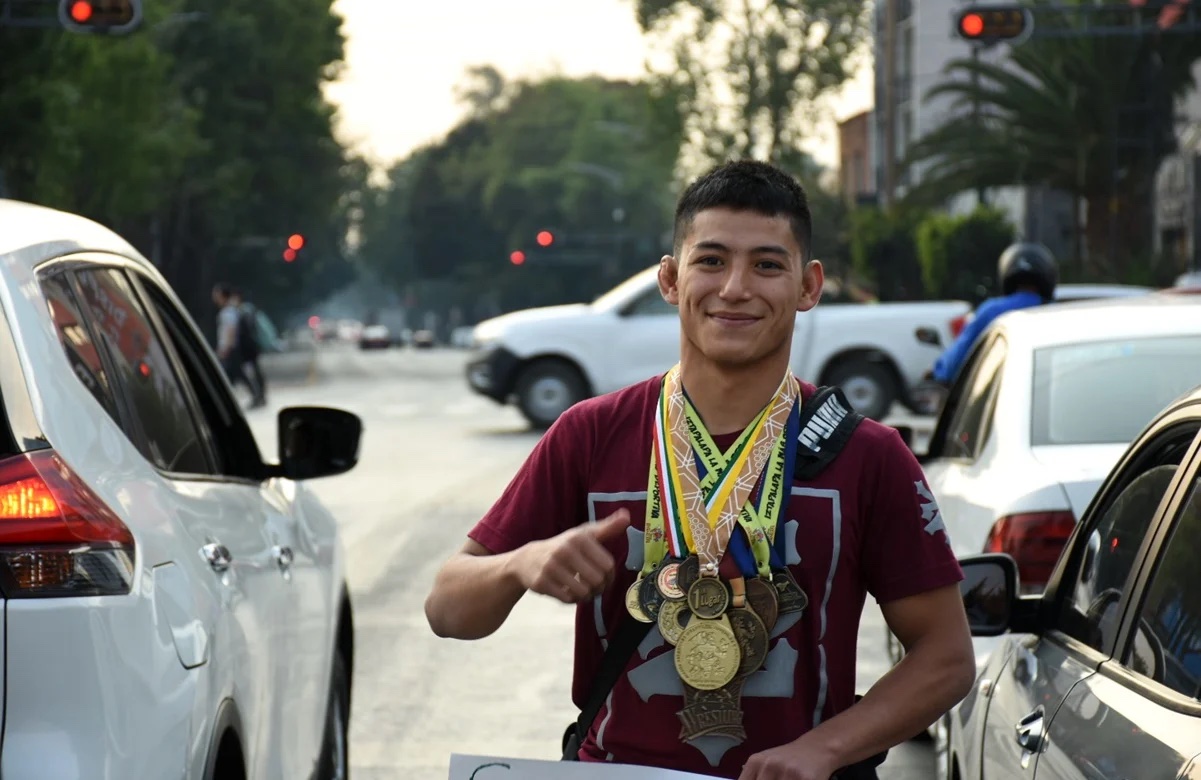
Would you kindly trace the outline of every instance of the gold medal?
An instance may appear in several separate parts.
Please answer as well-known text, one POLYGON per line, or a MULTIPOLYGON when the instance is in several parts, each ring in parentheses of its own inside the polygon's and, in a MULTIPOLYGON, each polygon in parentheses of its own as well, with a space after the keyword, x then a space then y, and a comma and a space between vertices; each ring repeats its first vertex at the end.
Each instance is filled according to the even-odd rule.
POLYGON ((658 616, 658 625, 660 632, 668 643, 674 646, 678 641, 691 617, 691 613, 688 610, 686 602, 682 601, 668 601, 663 604, 658 616))
POLYGON ((653 573, 639 581, 639 605, 642 611, 647 617, 649 622, 653 622, 657 619, 660 609, 665 601, 656 584, 657 577, 653 573))
POLYGON ((741 659, 737 677, 746 677, 762 668, 768 654, 769 636, 763 622, 755 612, 747 608, 733 608, 728 613, 728 619, 738 643, 741 659))
POLYGON ((773 585, 768 581, 759 577, 754 577, 746 580, 746 592, 747 604, 759 616, 769 634, 774 627, 778 618, 779 608, 777 593, 773 585))
POLYGON ((683 682, 699 690, 715 690, 721 688, 736 678, 741 664, 739 644, 727 617, 723 614, 719 619, 711 620, 692 618, 681 634, 674 653, 676 668, 683 682))
POLYGON ((661 566, 656 575, 656 584, 661 595, 668 601, 682 601, 686 595, 685 591, 681 589, 678 583, 679 562, 671 562, 661 566))
POLYGON ((700 577, 700 565, 699 558, 695 555, 690 555, 682 561, 677 571, 676 579, 678 586, 686 595, 691 587, 700 577))
POLYGON ((736 745, 746 740, 746 734, 742 722, 743 716, 740 699, 744 680, 736 679, 724 687, 714 690, 699 690, 684 685, 684 708, 676 714, 682 725, 680 741, 688 741, 707 736, 717 736, 732 740, 736 745))
POLYGON ((808 598, 787 567, 772 568, 773 584, 776 588, 780 614, 787 614, 797 612, 802 612, 808 607, 808 598))
POLYGON ((640 593, 641 579, 634 581, 627 590, 625 598, 625 606, 632 617, 640 622, 647 623, 653 622, 651 618, 647 616, 641 608, 639 595, 640 593))
POLYGON ((700 618, 709 619, 716 619, 725 612, 730 602, 730 594, 725 583, 718 577, 701 577, 693 583, 688 592, 688 605, 690 610, 700 618))

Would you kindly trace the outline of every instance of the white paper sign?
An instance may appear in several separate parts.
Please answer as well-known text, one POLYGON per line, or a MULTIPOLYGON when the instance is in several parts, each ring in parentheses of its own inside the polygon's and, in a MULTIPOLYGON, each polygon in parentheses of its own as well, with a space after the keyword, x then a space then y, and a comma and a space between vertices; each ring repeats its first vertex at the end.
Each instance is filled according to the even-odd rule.
POLYGON ((452 754, 448 780, 714 780, 710 777, 677 771, 621 764, 536 760, 452 754))

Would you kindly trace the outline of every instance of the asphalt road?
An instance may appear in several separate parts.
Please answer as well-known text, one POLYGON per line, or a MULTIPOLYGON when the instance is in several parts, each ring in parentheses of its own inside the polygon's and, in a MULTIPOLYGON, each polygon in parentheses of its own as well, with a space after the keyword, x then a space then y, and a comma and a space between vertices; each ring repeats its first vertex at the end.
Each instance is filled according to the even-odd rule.
MULTIPOLYGON (((537 440, 517 412, 470 393, 463 379, 464 352, 450 350, 361 352, 345 346, 325 346, 311 356, 280 357, 266 408, 248 413, 264 453, 275 453, 275 411, 285 405, 312 404, 339 406, 360 415, 366 424, 359 465, 347 475, 311 482, 311 487, 339 518, 349 565, 349 582, 355 606, 357 644, 351 732, 352 777, 356 780, 446 780, 452 752, 557 759, 562 729, 577 715, 569 699, 572 613, 566 606, 542 597, 524 597, 502 629, 485 640, 470 643, 435 638, 425 622, 422 605, 438 565, 461 545, 466 532, 495 500, 537 440)), ((882 616, 870 598, 862 618, 857 685, 862 693, 887 669, 882 616)), ((927 780, 934 776, 931 746, 919 740, 896 748, 880 771, 881 780, 927 780)))

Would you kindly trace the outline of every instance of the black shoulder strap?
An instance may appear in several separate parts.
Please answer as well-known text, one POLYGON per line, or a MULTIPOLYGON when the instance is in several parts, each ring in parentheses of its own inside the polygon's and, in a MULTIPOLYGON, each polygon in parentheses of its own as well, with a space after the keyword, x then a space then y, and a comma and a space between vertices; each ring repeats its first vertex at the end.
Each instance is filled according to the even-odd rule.
POLYGON ((793 479, 805 481, 811 480, 823 471, 847 443, 864 416, 856 412, 839 387, 821 387, 802 405, 799 429, 796 444, 796 458, 793 479))
POLYGON ((653 623, 644 623, 628 617, 622 622, 607 648, 591 686, 588 699, 585 703, 576 724, 576 732, 580 741, 582 742, 606 699, 618 680, 636 649, 648 633, 653 623))

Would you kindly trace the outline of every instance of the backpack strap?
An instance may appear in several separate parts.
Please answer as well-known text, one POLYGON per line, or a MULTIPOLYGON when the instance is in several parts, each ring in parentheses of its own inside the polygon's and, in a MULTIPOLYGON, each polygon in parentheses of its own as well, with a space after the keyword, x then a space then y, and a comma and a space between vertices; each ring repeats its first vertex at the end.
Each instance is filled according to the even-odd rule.
POLYGON ((609 644, 603 657, 578 720, 568 726, 563 738, 563 760, 573 761, 577 759, 578 752, 585 736, 637 647, 645 637, 653 624, 641 622, 627 617, 621 621, 621 625, 609 644))
POLYGON ((820 387, 802 407, 796 444, 796 459, 793 478, 802 481, 812 480, 826 468, 848 442, 857 427, 866 417, 855 411, 840 387, 820 387))

